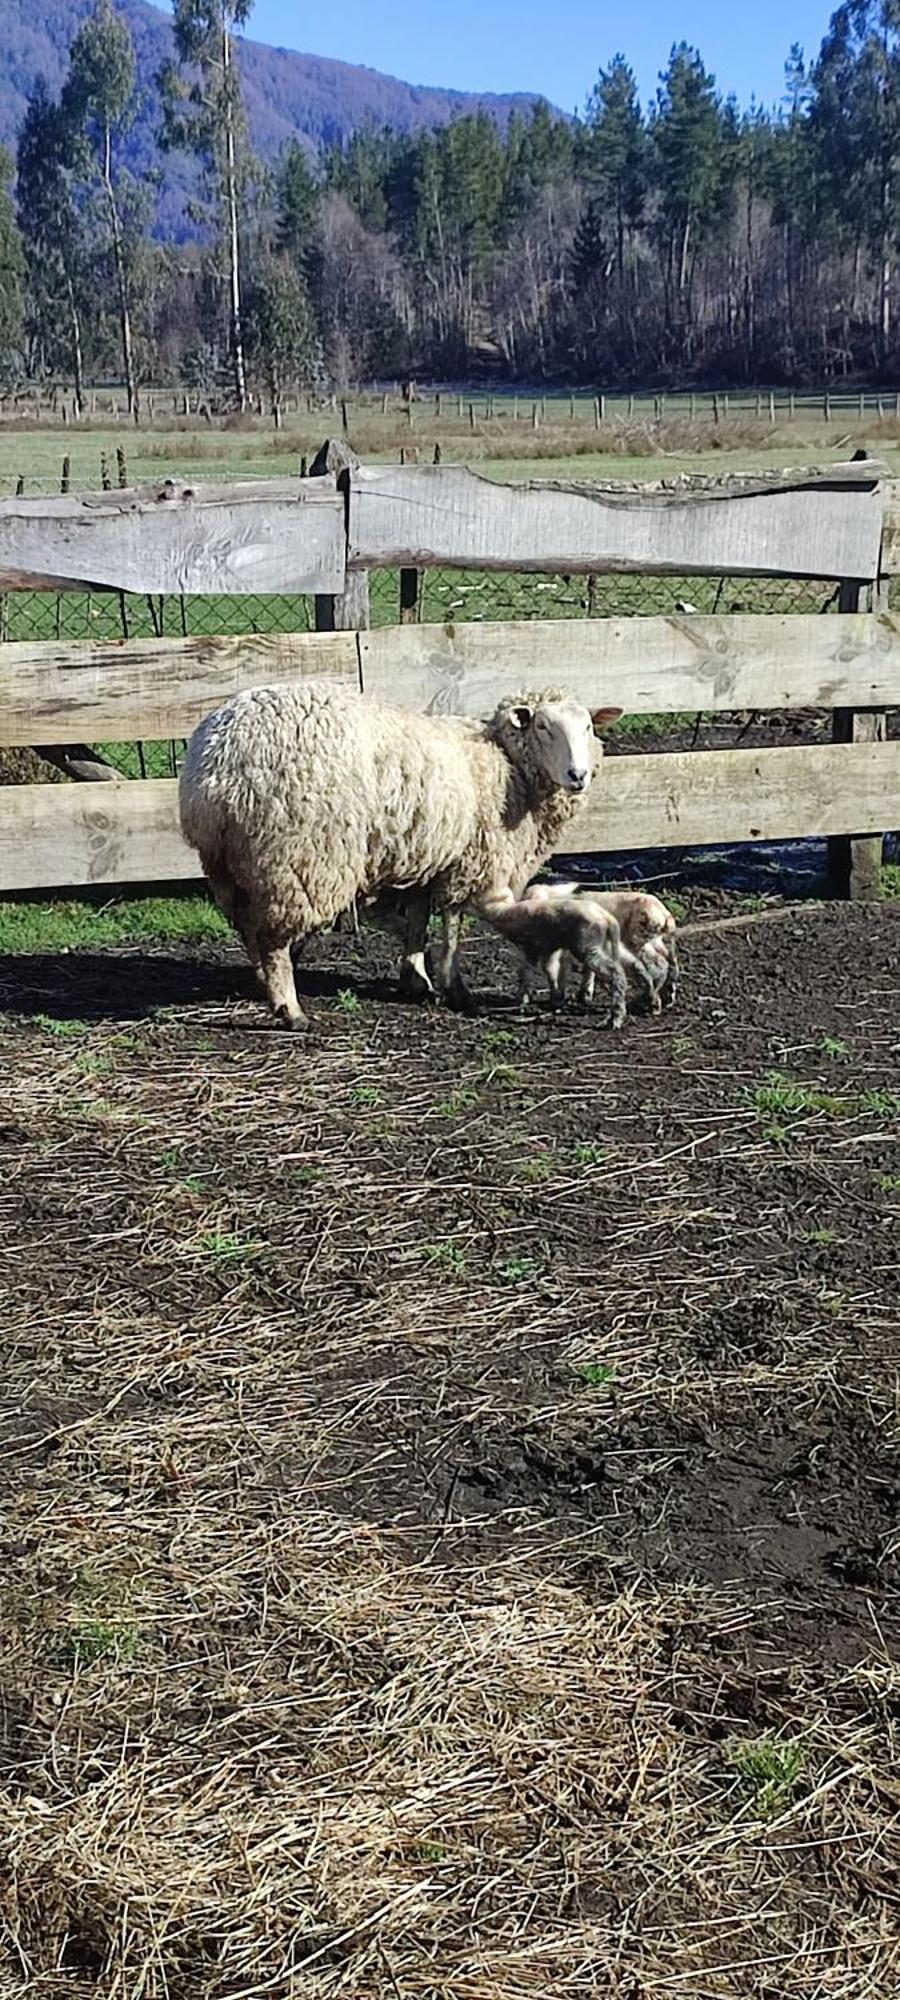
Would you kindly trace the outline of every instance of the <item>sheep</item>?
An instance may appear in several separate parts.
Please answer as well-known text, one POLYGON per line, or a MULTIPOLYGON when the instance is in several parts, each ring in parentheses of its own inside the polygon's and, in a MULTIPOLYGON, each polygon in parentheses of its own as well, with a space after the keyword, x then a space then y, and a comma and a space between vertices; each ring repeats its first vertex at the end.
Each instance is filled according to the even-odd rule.
MULTIPOLYGON (((596 891, 571 883, 536 885, 527 893, 548 896, 562 907, 573 901, 588 921, 596 921, 603 912, 615 918, 619 926, 621 956, 627 972, 646 994, 652 1012, 658 1013, 664 1004, 671 1007, 676 996, 678 975, 675 918, 659 897, 640 891, 596 891)), ((587 1003, 593 999, 595 981, 586 967, 582 980, 580 997, 587 1003)))
POLYGON ((540 966, 546 976, 554 1006, 562 1002, 562 963, 567 955, 583 967, 579 998, 588 1005, 594 998, 597 970, 609 980, 613 991, 612 1025, 617 1027, 619 981, 612 976, 613 963, 643 991, 654 1014, 673 1002, 677 987, 677 958, 674 935, 676 922, 659 898, 640 892, 594 892, 571 883, 532 884, 520 899, 494 895, 481 901, 480 912, 490 924, 517 945, 524 958, 520 978, 520 998, 523 1010, 527 1004, 531 968, 540 966))
POLYGON ((493 888, 521 890, 583 802, 595 768, 593 726, 621 712, 602 710, 592 719, 587 709, 554 690, 503 700, 488 721, 427 716, 395 708, 337 686, 310 682, 259 687, 239 693, 199 725, 188 746, 180 780, 180 813, 183 836, 197 851, 215 897, 241 936, 277 1020, 292 1028, 306 1023, 297 998, 290 947, 332 921, 354 901, 384 890, 412 889, 404 978, 420 992, 431 985, 424 965, 430 903, 445 914, 442 980, 451 1002, 465 1006, 469 997, 458 967, 459 919, 465 905, 493 888))
POLYGON ((563 993, 561 974, 565 954, 582 966, 584 980, 591 979, 591 995, 598 970, 609 983, 611 999, 609 1023, 616 1030, 624 1024, 627 1008, 627 982, 621 956, 619 924, 614 916, 598 908, 588 908, 587 900, 574 895, 558 896, 536 884, 521 898, 500 894, 482 898, 478 906, 479 914, 506 939, 517 946, 521 955, 519 982, 519 1004, 523 1014, 528 1007, 534 972, 539 966, 546 978, 553 1007, 561 1004, 563 993))

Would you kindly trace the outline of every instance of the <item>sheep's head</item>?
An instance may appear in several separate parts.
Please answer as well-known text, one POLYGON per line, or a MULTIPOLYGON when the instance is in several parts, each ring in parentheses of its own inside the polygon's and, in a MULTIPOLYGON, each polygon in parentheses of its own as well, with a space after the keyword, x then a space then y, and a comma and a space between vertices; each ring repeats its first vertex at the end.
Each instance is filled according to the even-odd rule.
POLYGON ((511 760, 540 773, 551 787, 574 793, 586 791, 601 751, 594 734, 602 722, 614 719, 621 711, 613 708, 591 712, 572 698, 552 690, 516 697, 502 702, 495 713, 492 725, 494 736, 511 760))

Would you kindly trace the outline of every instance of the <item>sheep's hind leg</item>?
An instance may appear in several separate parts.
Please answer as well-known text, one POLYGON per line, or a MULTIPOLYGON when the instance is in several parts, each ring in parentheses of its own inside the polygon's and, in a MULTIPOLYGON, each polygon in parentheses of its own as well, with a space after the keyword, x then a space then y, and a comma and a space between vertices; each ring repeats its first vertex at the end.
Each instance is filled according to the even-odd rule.
POLYGON ((401 996, 418 1001, 436 999, 435 988, 428 969, 427 958, 427 939, 431 902, 429 890, 413 891, 408 900, 405 956, 401 965, 399 981, 401 996))
POLYGON ((299 1006, 289 943, 265 934, 260 941, 260 962, 262 975, 269 1004, 277 1020, 289 1029, 296 1029, 307 1025, 307 1017, 299 1006))
POLYGON ((584 960, 586 971, 595 974, 599 971, 610 986, 610 1009, 607 1024, 614 1030, 622 1029, 627 1015, 627 980, 620 957, 605 952, 593 945, 586 953, 584 960))
POLYGON ((443 936, 438 968, 439 985, 448 1006, 454 1011, 470 1016, 475 1016, 480 1012, 477 999, 463 978, 459 965, 459 955, 462 909, 451 909, 443 914, 443 936))
POLYGON ((679 966, 676 945, 670 941, 666 948, 666 967, 659 991, 660 1008, 669 1009, 674 1003, 677 995, 679 979, 679 966))

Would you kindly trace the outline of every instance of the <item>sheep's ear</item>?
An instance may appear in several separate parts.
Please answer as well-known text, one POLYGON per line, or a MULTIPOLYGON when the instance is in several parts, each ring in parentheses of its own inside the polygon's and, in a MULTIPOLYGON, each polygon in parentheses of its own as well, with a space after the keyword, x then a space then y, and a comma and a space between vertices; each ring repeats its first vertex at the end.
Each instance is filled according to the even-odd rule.
POLYGON ((617 720, 623 713, 622 709, 617 707, 598 709, 592 713, 592 721, 595 731, 605 724, 617 720))
POLYGON ((534 717, 534 710, 529 704, 521 704, 510 710, 510 718, 516 727, 524 731, 528 729, 534 717))

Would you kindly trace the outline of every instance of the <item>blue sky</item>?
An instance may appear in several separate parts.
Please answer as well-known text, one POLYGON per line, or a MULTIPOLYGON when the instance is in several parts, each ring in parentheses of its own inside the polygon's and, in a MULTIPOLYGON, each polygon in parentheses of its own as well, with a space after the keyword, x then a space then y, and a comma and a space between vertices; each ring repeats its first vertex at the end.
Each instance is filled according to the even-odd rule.
POLYGON ((794 0, 787 9, 775 0, 758 0, 748 9, 731 0, 681 0, 675 9, 655 0, 637 0, 628 8, 599 7, 588 0, 447 0, 345 0, 334 10, 298 5, 296 0, 256 0, 247 32, 255 39, 368 65, 411 81, 467 89, 537 91, 566 110, 580 109, 598 68, 621 47, 636 71, 643 98, 651 96, 673 40, 684 39, 698 47, 723 92, 769 104, 781 99, 783 64, 792 41, 800 41, 808 55, 817 52, 834 0, 794 0))

